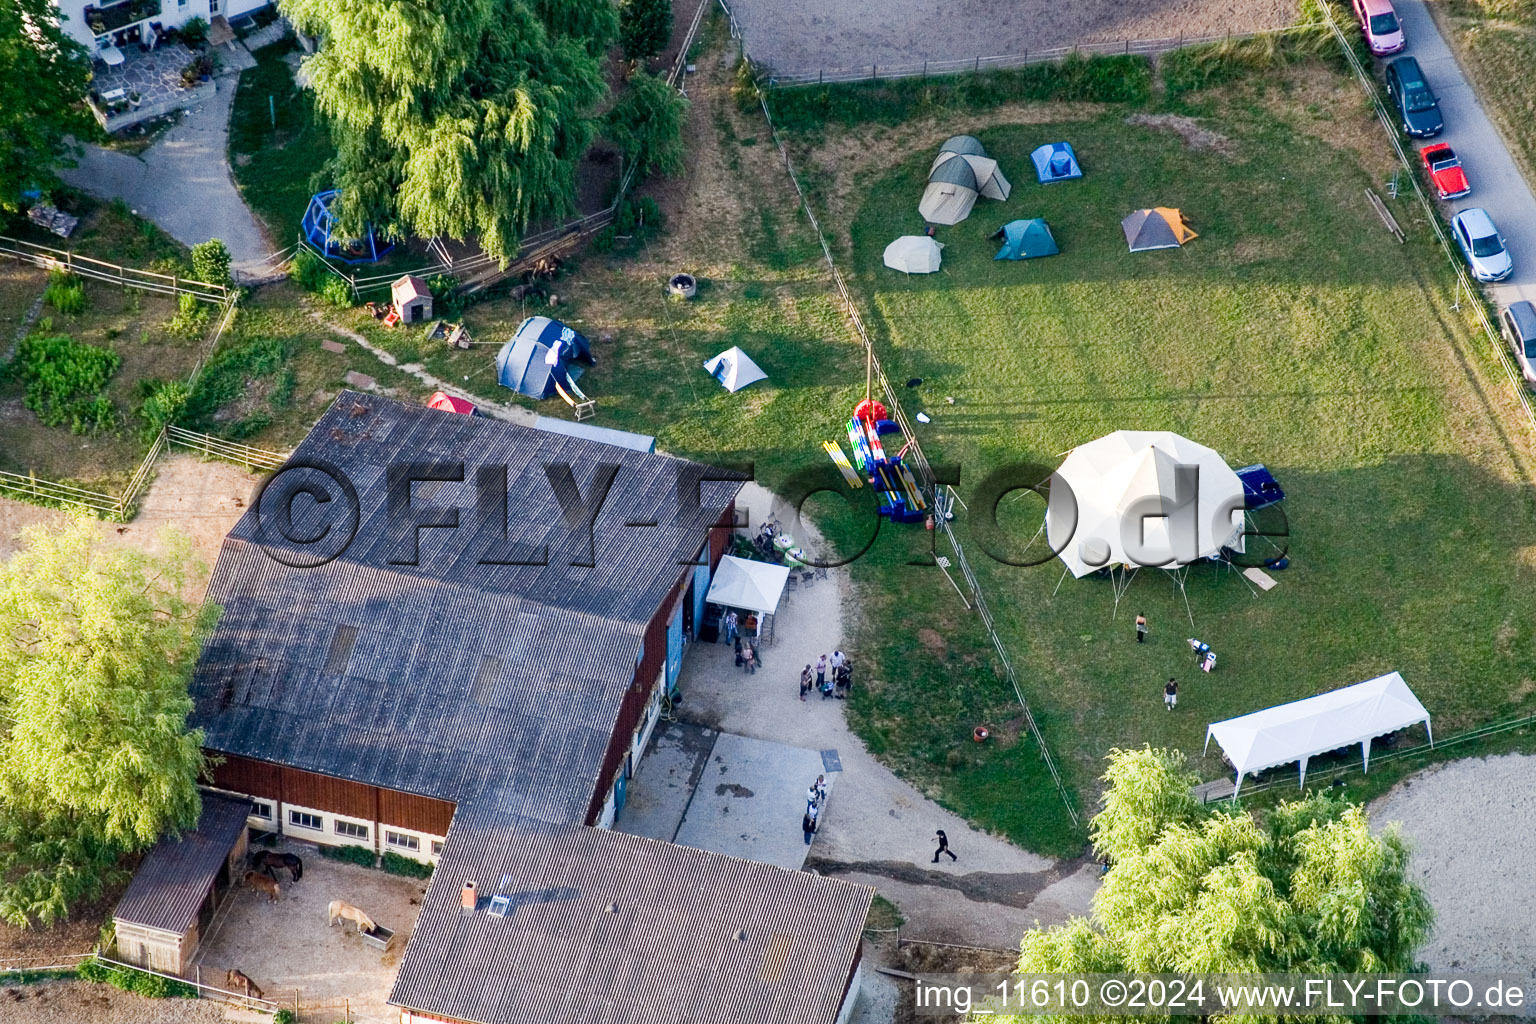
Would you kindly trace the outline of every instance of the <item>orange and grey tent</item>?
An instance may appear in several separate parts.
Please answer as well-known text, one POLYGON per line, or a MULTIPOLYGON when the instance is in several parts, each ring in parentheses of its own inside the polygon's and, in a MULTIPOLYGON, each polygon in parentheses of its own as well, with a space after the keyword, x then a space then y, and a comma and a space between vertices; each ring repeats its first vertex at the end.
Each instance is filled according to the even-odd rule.
POLYGON ((1177 247, 1198 236, 1185 222, 1179 209, 1160 207, 1137 210, 1122 221, 1122 226, 1130 251, 1134 252, 1177 247))

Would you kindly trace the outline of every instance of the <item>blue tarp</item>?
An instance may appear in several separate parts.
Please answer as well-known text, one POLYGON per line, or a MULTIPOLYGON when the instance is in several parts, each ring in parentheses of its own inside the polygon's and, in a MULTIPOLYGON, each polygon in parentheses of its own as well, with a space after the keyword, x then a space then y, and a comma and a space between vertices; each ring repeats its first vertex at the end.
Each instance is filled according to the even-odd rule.
POLYGON ((530 398, 542 399, 554 396, 556 382, 563 384, 568 375, 573 381, 581 372, 575 363, 594 364, 588 340, 561 322, 542 316, 527 318, 497 355, 498 383, 530 398))
POLYGON ((1064 141, 1039 147, 1031 153, 1040 183, 1049 183, 1081 178, 1083 173, 1072 146, 1064 141))
POLYGON ((1263 464, 1256 464, 1234 470, 1244 488, 1245 506, 1250 511, 1264 508, 1276 504, 1285 499, 1285 494, 1273 476, 1263 464))

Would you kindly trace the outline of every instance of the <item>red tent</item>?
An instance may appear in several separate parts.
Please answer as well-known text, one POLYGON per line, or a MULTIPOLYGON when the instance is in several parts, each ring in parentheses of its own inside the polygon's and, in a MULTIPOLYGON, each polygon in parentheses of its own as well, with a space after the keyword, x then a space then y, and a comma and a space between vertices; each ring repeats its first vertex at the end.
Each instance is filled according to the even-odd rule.
POLYGON ((449 395, 442 391, 438 391, 433 394, 426 405, 431 408, 467 415, 474 415, 477 407, 467 399, 449 395))

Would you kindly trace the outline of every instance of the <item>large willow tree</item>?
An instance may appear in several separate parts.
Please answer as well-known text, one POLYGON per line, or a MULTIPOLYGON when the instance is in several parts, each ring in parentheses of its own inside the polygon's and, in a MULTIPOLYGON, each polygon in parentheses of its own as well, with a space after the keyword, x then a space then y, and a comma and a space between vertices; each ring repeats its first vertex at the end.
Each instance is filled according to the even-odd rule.
POLYGON ((342 191, 341 227, 358 234, 366 220, 388 235, 475 237, 487 252, 506 258, 515 254, 529 221, 574 211, 576 165, 594 135, 593 107, 605 94, 600 55, 617 30, 617 16, 610 0, 281 0, 281 8, 298 29, 321 39, 320 49, 305 65, 319 110, 329 123, 337 153, 330 170, 342 191))

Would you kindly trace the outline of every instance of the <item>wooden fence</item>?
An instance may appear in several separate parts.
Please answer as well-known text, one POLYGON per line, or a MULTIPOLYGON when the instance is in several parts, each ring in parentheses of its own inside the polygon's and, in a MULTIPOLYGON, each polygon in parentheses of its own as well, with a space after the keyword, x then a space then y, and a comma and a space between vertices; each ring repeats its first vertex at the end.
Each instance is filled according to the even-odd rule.
POLYGON ((168 295, 190 294, 202 301, 222 305, 233 298, 234 290, 224 285, 207 283, 183 277, 142 270, 79 255, 69 250, 62 250, 0 235, 0 255, 49 270, 57 270, 126 287, 168 295))
POLYGON ((245 466, 252 470, 274 471, 280 468, 286 463, 290 453, 282 453, 254 447, 169 425, 163 435, 167 443, 205 455, 245 466))

